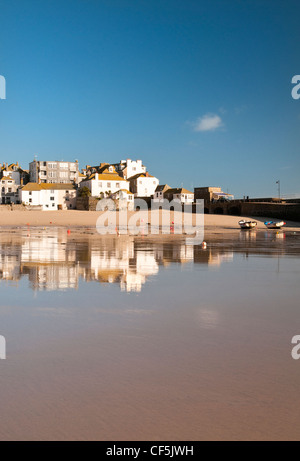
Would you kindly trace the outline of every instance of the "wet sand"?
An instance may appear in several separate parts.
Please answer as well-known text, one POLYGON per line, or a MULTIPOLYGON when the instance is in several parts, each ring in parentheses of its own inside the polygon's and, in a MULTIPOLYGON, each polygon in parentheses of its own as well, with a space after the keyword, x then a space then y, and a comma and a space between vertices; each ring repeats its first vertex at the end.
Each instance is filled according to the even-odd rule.
MULTIPOLYGON (((299 238, 299 230, 286 233, 231 231, 222 236, 221 231, 208 234, 208 250, 195 249, 192 260, 180 263, 178 250, 172 253, 175 244, 164 236, 166 264, 145 284, 141 293, 121 293, 117 283, 79 283, 77 289, 69 292, 33 293, 26 284, 26 271, 16 287, 1 281, 0 332, 7 338, 7 360, 0 362, 0 440, 179 440, 298 440, 300 436, 300 362, 291 359, 291 337, 300 333, 299 310, 299 238), (209 264, 208 253, 224 251, 234 256, 218 266, 209 264)), ((133 255, 128 254, 129 260, 161 252, 160 244, 153 239, 153 247, 144 238, 136 237, 137 245, 133 255)), ((5 231, 2 253, 9 258, 14 249, 6 245, 8 235, 5 231)), ((12 238, 23 242, 31 239, 23 229, 12 238)), ((85 250, 80 253, 83 265, 90 261, 89 253, 85 250)), ((93 234, 88 236, 92 243, 87 242, 87 250, 95 240, 93 234)), ((64 229, 56 229, 59 241, 64 229)), ((34 235, 44 234, 42 229, 36 229, 34 235)), ((83 233, 77 243, 82 249, 83 233)), ((50 238, 55 234, 48 228, 50 238)))

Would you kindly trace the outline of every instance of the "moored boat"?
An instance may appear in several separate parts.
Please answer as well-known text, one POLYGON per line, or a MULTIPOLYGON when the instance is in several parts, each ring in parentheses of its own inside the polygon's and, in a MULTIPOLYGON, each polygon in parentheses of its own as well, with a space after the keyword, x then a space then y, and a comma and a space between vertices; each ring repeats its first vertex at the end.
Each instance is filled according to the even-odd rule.
POLYGON ((241 220, 240 222, 239 220, 239 224, 241 228, 242 229, 253 229, 257 226, 257 222, 255 221, 245 220, 241 220))
POLYGON ((265 225, 268 229, 279 229, 287 223, 283 221, 276 222, 274 221, 267 221, 264 223, 265 225))

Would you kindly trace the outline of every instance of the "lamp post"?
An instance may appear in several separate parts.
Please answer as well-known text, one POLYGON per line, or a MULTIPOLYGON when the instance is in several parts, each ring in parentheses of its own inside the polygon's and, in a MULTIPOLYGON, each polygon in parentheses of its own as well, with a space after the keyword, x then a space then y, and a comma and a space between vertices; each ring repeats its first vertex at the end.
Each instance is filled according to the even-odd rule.
POLYGON ((280 200, 280 180, 277 180, 276 183, 278 186, 278 197, 280 200))

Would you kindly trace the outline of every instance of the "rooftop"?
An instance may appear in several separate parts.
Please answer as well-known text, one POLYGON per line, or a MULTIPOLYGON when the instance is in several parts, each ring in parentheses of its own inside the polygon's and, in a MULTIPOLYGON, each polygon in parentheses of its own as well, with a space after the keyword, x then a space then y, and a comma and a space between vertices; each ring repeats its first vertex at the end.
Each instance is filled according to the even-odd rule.
POLYGON ((74 184, 70 183, 39 183, 35 183, 31 182, 26 184, 26 185, 22 187, 22 191, 31 191, 52 190, 67 190, 71 189, 71 190, 75 189, 75 188, 74 184))

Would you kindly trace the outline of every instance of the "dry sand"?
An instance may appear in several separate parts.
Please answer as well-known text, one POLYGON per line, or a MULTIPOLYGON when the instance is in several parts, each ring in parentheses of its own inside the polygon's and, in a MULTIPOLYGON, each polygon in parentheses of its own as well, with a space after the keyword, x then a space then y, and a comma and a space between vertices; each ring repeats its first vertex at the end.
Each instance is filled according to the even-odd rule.
MULTIPOLYGON (((103 212, 89 211, 69 210, 71 211, 2 211, 0 214, 0 227, 40 226, 62 226, 68 228, 81 227, 96 228, 97 219, 103 212)), ((265 217, 255 217, 220 215, 204 214, 204 224, 206 230, 220 230, 224 231, 228 230, 239 229, 238 221, 241 219, 251 219, 257 221, 257 229, 265 229, 264 221, 271 218, 265 217)), ((288 221, 285 227, 286 230, 300 229, 300 223, 288 221)), ((150 212, 147 218, 145 216, 145 221, 151 222, 150 212)), ((130 217, 135 213, 129 211, 128 216, 130 217)), ((172 211, 171 213, 170 222, 174 219, 172 211)), ((195 222, 195 213, 193 216, 193 222, 195 222)))

